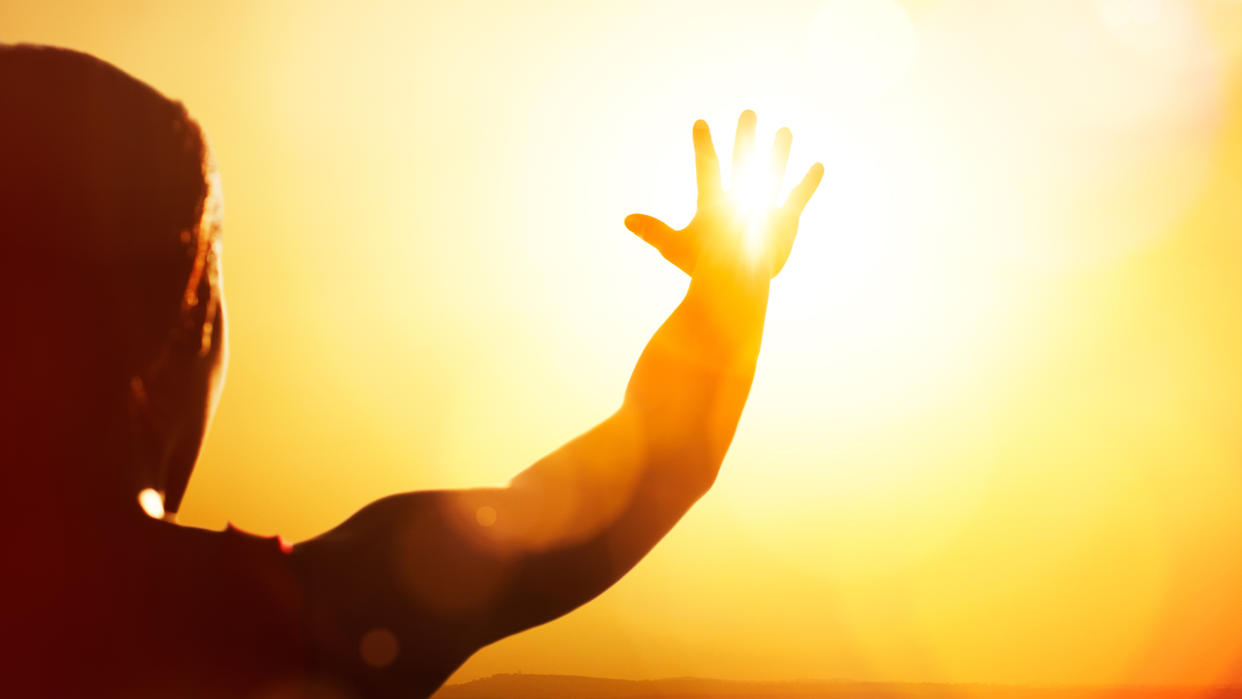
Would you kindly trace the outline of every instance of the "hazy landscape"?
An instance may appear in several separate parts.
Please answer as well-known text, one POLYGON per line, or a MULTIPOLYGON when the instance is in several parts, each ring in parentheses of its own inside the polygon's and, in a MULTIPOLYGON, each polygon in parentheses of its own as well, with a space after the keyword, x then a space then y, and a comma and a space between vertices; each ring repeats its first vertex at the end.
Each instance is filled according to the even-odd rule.
POLYGON ((846 699, 941 699, 956 698, 1001 699, 1217 699, 1242 699, 1242 687, 1033 687, 973 684, 885 683, 837 681, 747 682, 684 678, 639 681, 572 676, 522 674, 503 674, 445 687, 434 699, 656 699, 783 699, 787 698, 846 699))

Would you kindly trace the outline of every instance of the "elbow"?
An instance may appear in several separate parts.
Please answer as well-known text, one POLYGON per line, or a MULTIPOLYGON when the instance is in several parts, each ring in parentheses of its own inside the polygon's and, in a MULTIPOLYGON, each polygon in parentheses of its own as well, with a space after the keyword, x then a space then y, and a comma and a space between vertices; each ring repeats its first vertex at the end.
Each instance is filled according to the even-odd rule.
POLYGON ((732 439, 736 423, 732 420, 710 420, 703 409, 692 411, 670 411, 667 404, 659 405, 657 409, 628 399, 615 416, 618 424, 625 425, 631 443, 637 446, 636 460, 640 463, 641 479, 659 492, 662 500, 683 502, 687 507, 709 491, 713 486, 732 439))
POLYGON ((649 464, 646 481, 654 489, 659 499, 664 501, 670 506, 690 507, 714 486, 722 460, 706 450, 685 448, 671 450, 653 458, 649 464))
POLYGON ((696 502, 710 491, 716 480, 719 470, 717 467, 706 471, 694 474, 686 488, 688 495, 692 498, 691 503, 696 502))

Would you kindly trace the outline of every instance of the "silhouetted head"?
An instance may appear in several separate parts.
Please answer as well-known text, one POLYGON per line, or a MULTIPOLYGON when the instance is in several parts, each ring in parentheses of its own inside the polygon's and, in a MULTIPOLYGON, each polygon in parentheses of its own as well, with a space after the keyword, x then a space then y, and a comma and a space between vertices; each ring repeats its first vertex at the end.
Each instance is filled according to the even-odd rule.
POLYGON ((0 386, 5 404, 0 434, 0 466, 9 485, 46 490, 16 496, 100 512, 136 508, 138 492, 149 487, 164 494, 167 510, 177 510, 218 395, 224 359, 224 323, 219 279, 219 187, 200 129, 181 106, 109 64, 84 54, 57 48, 0 44, 0 310, 7 328, 0 349, 0 386))

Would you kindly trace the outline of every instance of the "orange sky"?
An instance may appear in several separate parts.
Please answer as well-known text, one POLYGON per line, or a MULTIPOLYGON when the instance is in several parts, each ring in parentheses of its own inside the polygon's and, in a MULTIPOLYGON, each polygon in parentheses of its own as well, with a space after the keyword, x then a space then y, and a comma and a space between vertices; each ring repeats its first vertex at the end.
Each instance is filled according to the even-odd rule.
POLYGON ((758 111, 762 138, 784 124, 795 131, 793 173, 820 159, 829 172, 806 214, 795 254, 774 287, 765 352, 737 441, 716 487, 632 575, 582 611, 479 652, 457 679, 513 670, 633 677, 686 676, 1063 683, 1242 682, 1242 196, 1242 3, 1225 0, 888 1, 524 3, 90 2, 0 0, 0 40, 51 43, 94 52, 185 103, 204 125, 223 173, 226 200, 225 275, 232 359, 221 408, 182 509, 182 522, 307 538, 389 491, 499 483, 613 410, 640 349, 686 285, 680 274, 622 228, 623 215, 642 210, 676 222, 694 207, 690 123, 708 117, 722 143, 742 107, 758 111))

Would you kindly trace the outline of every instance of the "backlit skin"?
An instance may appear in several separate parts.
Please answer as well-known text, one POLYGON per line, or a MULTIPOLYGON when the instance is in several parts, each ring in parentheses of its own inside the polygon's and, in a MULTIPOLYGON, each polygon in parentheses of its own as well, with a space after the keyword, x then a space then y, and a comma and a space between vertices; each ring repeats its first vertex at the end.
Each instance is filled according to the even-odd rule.
MULTIPOLYGON (((0 350, 6 398, 0 428, 5 492, 29 494, 0 511, 13 573, 4 577, 4 688, 15 696, 102 697, 428 697, 472 653, 491 642, 563 615, 600 594, 633 567, 711 486, 731 441, 754 376, 771 280, 789 255, 800 214, 823 175, 816 164, 780 207, 774 200, 789 152, 790 133, 781 129, 773 149, 766 210, 741 213, 737 193, 724 190, 707 124, 693 125, 699 190, 698 213, 680 232, 644 214, 627 217, 626 225, 692 277, 686 296, 642 351, 619 409, 602 422, 520 473, 504 487, 396 494, 371 503, 331 530, 290 547, 281 540, 178 526, 174 519, 221 390, 227 347, 218 247, 218 183, 203 139, 181 107, 102 61, 69 51, 0 45, 0 85, 24 107, 0 114, 0 219, 16 222, 2 232, 16 253, 0 257, 0 312, 18 331, 0 350), (84 165, 77 143, 85 143, 94 160, 84 165)), ((738 122, 733 170, 743 170, 753 148, 755 115, 745 111, 738 122)))
MULTIPOLYGON (((757 252, 746 241, 747 220, 721 186, 719 167, 707 125, 700 121, 693 127, 699 192, 697 214, 680 232, 646 215, 630 215, 625 224, 692 277, 685 299, 652 338, 636 364, 621 407, 606 420, 517 475, 506 488, 406 493, 374 502, 330 532, 294 547, 293 559, 315 587, 323 621, 317 630, 340 665, 357 667, 356 681, 380 693, 415 684, 428 694, 475 650, 496 640, 563 615, 603 592, 640 560, 712 485, 731 440, 752 382, 761 340, 769 283, 790 253, 800 213, 822 177, 823 167, 815 164, 783 205, 761 212, 764 246, 757 252), (377 626, 392 630, 403 648, 391 665, 376 670, 351 660, 361 636, 377 626), (343 601, 368 599, 362 608, 343 601)), ((736 173, 753 149, 755 114, 748 111, 739 118, 734 156, 736 173)), ((773 194, 783 176, 792 136, 783 128, 777 135, 770 166, 773 194)))

